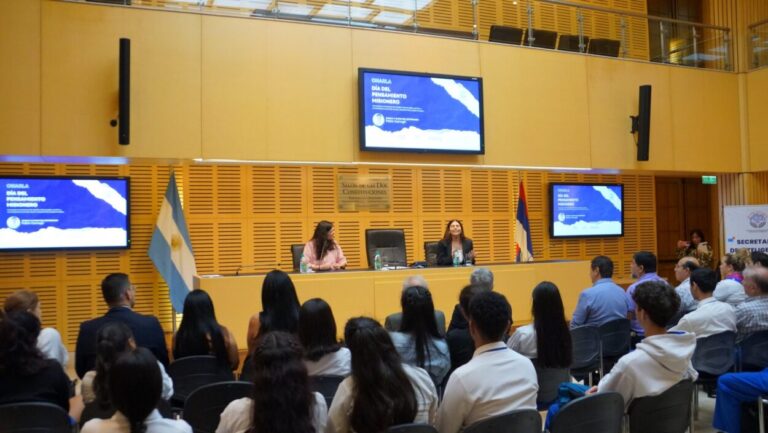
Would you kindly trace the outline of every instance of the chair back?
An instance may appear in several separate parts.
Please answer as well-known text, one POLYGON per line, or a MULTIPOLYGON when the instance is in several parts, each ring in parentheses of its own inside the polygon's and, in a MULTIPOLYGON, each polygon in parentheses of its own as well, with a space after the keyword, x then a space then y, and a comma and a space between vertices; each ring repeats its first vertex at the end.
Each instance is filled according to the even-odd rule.
POLYGON ((599 366, 601 353, 600 352, 601 341, 598 327, 586 325, 574 328, 570 330, 571 334, 573 351, 573 357, 571 369, 580 371, 589 370, 596 370, 599 366))
POLYGON ((740 371, 761 371, 768 366, 768 330, 752 333, 739 344, 740 360, 740 371))
POLYGON ((631 339, 631 324, 628 319, 622 318, 605 323, 598 327, 599 331, 601 343, 602 357, 619 357, 629 352, 631 339))
POLYGON ((536 370, 538 384, 539 388, 537 396, 537 402, 540 407, 551 404, 558 396, 559 387, 561 383, 571 381, 569 368, 549 368, 539 366, 538 361, 533 359, 533 363, 536 370))
POLYGON ((492 25, 490 29, 489 42, 498 42, 516 45, 520 45, 523 37, 524 30, 520 28, 496 25, 492 25))
POLYGON ((620 52, 621 42, 617 40, 596 38, 590 40, 587 51, 590 54, 602 55, 603 56, 618 57, 620 52))
POLYGON ((437 266, 438 242, 424 242, 424 247, 425 259, 428 267, 432 267, 437 266))
MULTIPOLYGON (((402 313, 399 312, 388 315, 385 319, 384 326, 387 331, 392 332, 399 332, 401 327, 402 321, 402 313)), ((434 310, 434 315, 439 334, 440 333, 441 336, 445 336, 446 330, 446 321, 444 312, 440 310, 434 310)))
POLYGON ((320 393, 325 399, 328 408, 330 408, 334 396, 340 384, 345 378, 344 376, 332 375, 319 375, 317 376, 310 376, 310 387, 312 391, 320 393))
POLYGON ((303 252, 305 245, 303 244, 291 244, 290 249, 291 247, 291 252, 293 268, 294 273, 300 271, 300 262, 303 252))
POLYGON ((682 433, 689 427, 694 385, 691 380, 683 380, 660 395, 635 399, 631 404, 628 411, 630 428, 630 433, 682 433))
POLYGON ((728 331, 707 337, 697 339, 696 347, 691 361, 695 370, 712 375, 720 375, 730 370, 734 364, 735 332, 728 331))
POLYGON ((503 414, 494 416, 477 422, 465 428, 462 433, 541 433, 541 418, 538 412, 532 409, 523 409, 521 410, 516 410, 503 414))
POLYGON ((421 424, 414 423, 410 424, 406 424, 396 425, 388 428, 386 433, 438 433, 438 431, 432 426, 428 424, 421 424))
POLYGON ((560 35, 557 48, 559 50, 575 52, 585 52, 587 48, 590 39, 588 36, 584 35, 582 39, 584 45, 582 50, 579 46, 579 39, 578 35, 560 35))
POLYGON ((533 39, 532 43, 529 45, 528 34, 530 29, 526 29, 523 38, 523 46, 530 46, 541 48, 554 49, 556 45, 558 36, 557 32, 545 30, 537 29, 533 29, 532 35, 533 39))
POLYGON ((188 397, 186 401, 183 414, 183 418, 193 429, 194 433, 214 433, 219 423, 221 414, 230 402, 253 394, 253 384, 245 382, 232 381, 211 384, 200 387, 193 391, 188 397))
POLYGON ((604 392, 590 395, 573 400, 562 407, 552 420, 549 433, 589 432, 594 433, 620 433, 622 429, 622 424, 624 412, 624 402, 621 394, 614 392, 604 392))
POLYGON ((0 405, 0 432, 7 433, 72 433, 72 428, 69 423, 69 415, 59 406, 51 403, 35 402, 26 402, 22 403, 13 403, 0 405))
POLYGON ((403 229, 367 229, 365 233, 367 257, 369 268, 373 268, 376 251, 379 251, 383 265, 403 266, 407 266, 405 234, 403 229))
POLYGON ((174 394, 171 400, 173 406, 178 407, 184 407, 184 403, 189 395, 196 389, 209 384, 234 380, 234 375, 227 365, 222 365, 215 356, 205 356, 194 356, 182 358, 172 362, 168 368, 168 373, 173 381, 174 387, 174 394))

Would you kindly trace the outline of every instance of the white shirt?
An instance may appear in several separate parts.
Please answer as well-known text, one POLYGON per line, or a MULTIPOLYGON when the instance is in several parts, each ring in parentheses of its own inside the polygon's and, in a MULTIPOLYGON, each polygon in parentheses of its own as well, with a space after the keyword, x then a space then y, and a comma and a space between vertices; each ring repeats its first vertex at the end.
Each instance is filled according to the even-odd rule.
POLYGON ((532 359, 537 358, 537 342, 535 329, 533 324, 529 324, 516 329, 515 333, 509 338, 507 345, 509 348, 527 358, 532 359))
POLYGON ((695 298, 694 300, 691 290, 690 278, 691 277, 687 278, 676 287, 675 286, 675 290, 681 300, 681 308, 684 313, 690 312, 696 309, 699 303, 695 298))
POLYGON ((343 347, 338 350, 327 354, 316 361, 304 360, 309 376, 327 375, 348 376, 351 372, 351 353, 348 348, 343 347))
MULTIPOLYGON (((79 432, 83 433, 130 433, 130 427, 128 419, 118 411, 109 419, 93 419, 87 422, 79 432)), ((193 433, 192 429, 186 421, 161 418, 163 417, 155 410, 145 419, 146 433, 193 433)))
MULTIPOLYGON (((244 433, 251 427, 253 412, 253 400, 249 397, 246 397, 230 402, 221 414, 220 421, 215 433, 244 433)), ((316 433, 322 433, 326 427, 327 419, 327 406, 325 400, 321 394, 313 392, 314 402, 311 415, 312 419, 312 423, 316 433)))
POLYGON ((40 333, 37 340, 37 346, 45 358, 56 360, 66 371, 66 367, 68 360, 68 353, 62 342, 59 332, 54 328, 43 328, 40 333))
POLYGON ((719 301, 713 297, 709 297, 699 302, 698 308, 682 317, 677 325, 670 330, 673 331, 683 331, 695 334, 697 339, 706 337, 728 331, 736 332, 736 314, 735 310, 731 305, 719 301))
MULTIPOLYGON (((404 371, 408 377, 414 390, 417 404, 417 413, 412 423, 419 423, 434 424, 438 401, 435 385, 427 372, 423 369, 405 364, 401 364, 404 371)), ((352 431, 349 419, 353 408, 354 398, 354 378, 349 376, 341 382, 332 402, 329 412, 326 433, 347 433, 352 431)))
MULTIPOLYGON (((96 375, 96 371, 94 370, 89 371, 83 376, 81 386, 81 393, 83 401, 86 404, 96 400, 96 397, 93 385, 96 375)), ((162 389, 161 398, 164 400, 170 400, 174 392, 172 380, 166 372, 163 365, 158 360, 158 365, 160 369, 162 380, 162 389)))
POLYGON ((717 283, 713 296, 719 301, 728 303, 734 306, 734 307, 742 303, 747 298, 746 293, 742 284, 735 280, 729 279, 725 279, 717 283))
POLYGON ((476 349, 471 360, 454 371, 449 378, 438 413, 436 427, 440 433, 457 433, 467 426, 492 416, 498 415, 517 409, 536 409, 536 400, 538 389, 536 372, 531 361, 506 347, 505 343, 500 341, 482 346, 476 349))

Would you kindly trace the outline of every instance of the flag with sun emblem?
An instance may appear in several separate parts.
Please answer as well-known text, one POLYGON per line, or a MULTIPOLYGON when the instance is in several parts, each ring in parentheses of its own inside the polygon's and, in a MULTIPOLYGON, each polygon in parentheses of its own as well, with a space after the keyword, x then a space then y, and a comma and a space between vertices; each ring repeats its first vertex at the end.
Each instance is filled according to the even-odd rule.
POLYGON ((148 253, 156 268, 169 287, 169 296, 174 309, 178 312, 183 312, 183 305, 186 295, 193 289, 193 277, 196 273, 196 266, 191 243, 175 179, 175 174, 171 173, 164 199, 162 203, 151 241, 148 253))

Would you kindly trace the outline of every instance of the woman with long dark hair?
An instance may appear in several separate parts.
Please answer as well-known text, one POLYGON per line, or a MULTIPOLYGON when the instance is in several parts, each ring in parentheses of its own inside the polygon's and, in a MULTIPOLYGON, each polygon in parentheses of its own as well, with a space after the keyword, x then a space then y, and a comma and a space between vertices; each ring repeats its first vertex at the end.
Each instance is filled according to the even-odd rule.
POLYGON ((254 392, 252 396, 239 399, 231 402, 222 413, 216 433, 324 433, 327 420, 327 407, 323 396, 310 390, 307 371, 302 360, 303 350, 296 337, 288 333, 276 331, 266 334, 260 338, 252 354, 254 392))
MULTIPOLYGON (((68 351, 63 345, 60 333, 54 328, 42 328, 37 339, 37 346, 45 358, 53 359, 59 362, 65 370, 68 360, 68 351)), ((25 311, 33 314, 42 322, 42 313, 41 304, 36 293, 28 290, 19 290, 6 297, 4 304, 4 309, 6 312, 19 311, 25 311)))
POLYGON ((337 338, 337 330, 335 321, 330 305, 320 298, 314 298, 307 301, 301 306, 299 318, 299 330, 298 335, 304 350, 304 361, 310 376, 321 375, 333 375, 346 376, 350 374, 351 368, 351 355, 349 349, 342 347, 337 338))
POLYGON ((545 281, 538 284, 534 289, 532 294, 533 300, 532 311, 533 323, 519 328, 510 338, 508 342, 509 347, 524 356, 537 360, 537 366, 545 368, 565 368, 570 367, 572 359, 572 345, 570 332, 565 317, 563 303, 557 286, 549 281, 545 281))
POLYGON ((148 349, 142 348, 136 348, 120 355, 113 364, 108 379, 108 384, 110 399, 116 410, 115 414, 109 419, 93 419, 85 423, 80 433, 99 433, 103 432, 126 433, 193 433, 191 428, 185 421, 162 418, 157 408, 161 398, 162 386, 162 379, 158 361, 148 349))
POLYGON ((394 347, 388 332, 377 322, 370 318, 361 317, 350 319, 345 328, 345 341, 352 354, 352 374, 341 383, 335 395, 329 411, 328 433, 381 433, 393 425, 408 423, 434 423, 437 406, 437 396, 435 386, 428 374, 422 369, 403 364, 400 357, 394 347))
POLYGON ((255 345, 256 340, 259 336, 272 331, 281 331, 296 334, 298 330, 298 325, 300 305, 295 287, 289 275, 279 270, 273 270, 266 275, 263 281, 261 294, 262 306, 262 311, 252 316, 249 322, 247 345, 250 353, 255 345))
POLYGON ((439 333, 434 314, 434 307, 431 294, 427 288, 419 286, 411 286, 403 290, 401 297, 402 320, 399 332, 391 333, 392 341, 403 361, 408 364, 425 369, 433 380, 436 385, 441 384, 445 376, 450 369, 450 355, 446 339, 439 333))
POLYGON ((222 365, 228 366, 233 370, 237 369, 239 362, 239 356, 237 344, 234 337, 228 329, 217 322, 213 304, 209 295, 204 290, 196 289, 187 294, 184 303, 184 312, 182 320, 173 342, 173 353, 174 359, 178 359, 191 356, 212 355, 216 357, 222 365))
POLYGON ((451 266, 454 262, 454 257, 457 257, 459 264, 470 264, 474 263, 474 253, 472 240, 466 236, 461 221, 454 219, 447 223, 443 239, 438 242, 437 255, 437 264, 440 266, 451 266))
POLYGON ((689 234, 689 241, 680 240, 678 241, 676 251, 678 259, 689 256, 697 259, 700 267, 710 267, 712 263, 713 252, 711 247, 706 240, 703 231, 699 229, 692 229, 689 234))
POLYGON ((324 271, 344 269, 347 265, 347 261, 339 245, 335 240, 335 230, 332 223, 328 221, 320 221, 315 228, 313 236, 305 245, 303 253, 303 260, 313 271, 324 271))

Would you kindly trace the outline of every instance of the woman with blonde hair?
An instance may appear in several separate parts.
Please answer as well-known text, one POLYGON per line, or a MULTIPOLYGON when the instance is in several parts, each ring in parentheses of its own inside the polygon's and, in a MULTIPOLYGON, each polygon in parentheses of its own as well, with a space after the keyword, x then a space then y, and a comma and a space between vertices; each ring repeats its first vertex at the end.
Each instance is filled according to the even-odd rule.
POLYGON ((742 248, 732 253, 727 253, 722 257, 720 265, 720 272, 723 279, 717 285, 714 291, 713 295, 717 300, 731 304, 735 307, 741 303, 747 298, 746 293, 742 284, 743 278, 742 273, 747 265, 751 264, 751 259, 749 250, 742 248))

